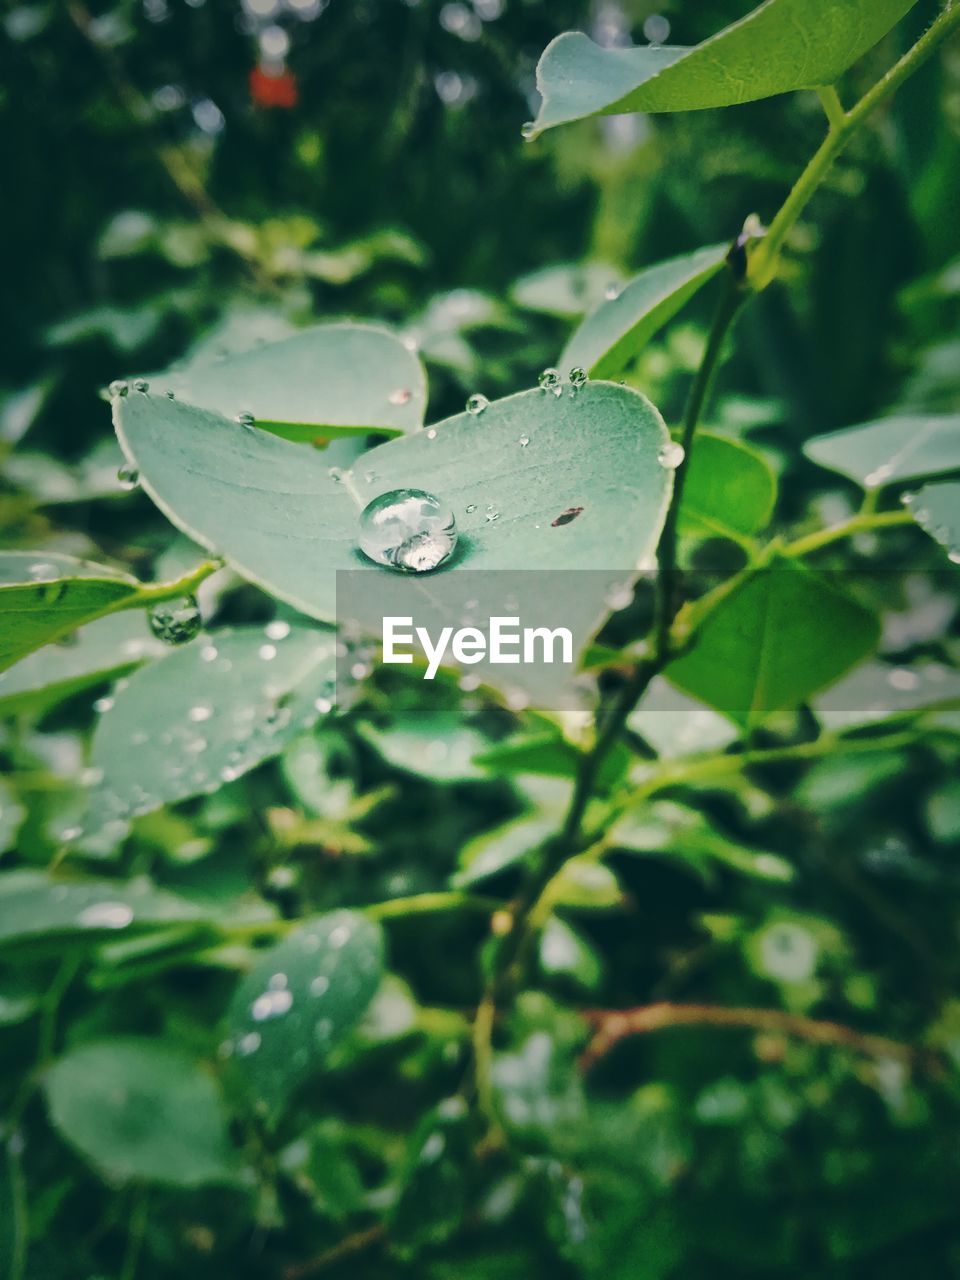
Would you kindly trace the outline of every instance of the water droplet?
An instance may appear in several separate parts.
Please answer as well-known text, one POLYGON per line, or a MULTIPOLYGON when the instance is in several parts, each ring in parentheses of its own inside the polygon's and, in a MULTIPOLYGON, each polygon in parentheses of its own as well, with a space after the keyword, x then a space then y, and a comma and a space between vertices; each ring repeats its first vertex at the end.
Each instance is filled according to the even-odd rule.
POLYGON ((245 1057, 253 1054, 260 1048, 261 1042, 261 1035, 257 1032, 250 1032, 243 1036, 237 1044, 237 1050, 240 1055, 245 1057))
POLYGON ((164 393, 167 399, 174 400, 175 398, 175 394, 174 390, 167 388, 164 393))
POLYGON ((31 579, 35 581, 49 580, 56 577, 58 572, 57 566, 49 562, 44 562, 40 561, 30 565, 28 569, 28 574, 31 579))
POLYGON ((663 15, 654 13, 648 16, 643 23, 643 33, 653 47, 661 45, 669 38, 671 27, 669 19, 663 15))
POLYGON ((560 513, 551 523, 551 527, 561 527, 566 525, 577 519, 583 510, 583 506, 573 506, 560 513))
POLYGON ((412 398, 412 390, 405 388, 398 388, 390 392, 388 399, 390 404, 400 406, 407 404, 412 398))
POLYGON ((484 412, 489 405, 489 401, 487 397, 479 393, 474 393, 468 399, 466 403, 466 411, 473 416, 478 416, 484 412))
POLYGON ((323 996, 328 990, 330 985, 330 981, 328 977, 324 975, 319 975, 312 980, 310 987, 311 994, 317 997, 323 996))
POLYGON ((530 442, 530 438, 526 435, 522 435, 519 439, 519 444, 521 448, 526 448, 530 442))
POLYGON ((114 702, 113 697, 105 696, 94 701, 93 706, 93 710, 99 714, 105 713, 112 709, 114 702))
POLYGON ((121 902, 99 902, 91 905, 83 910, 78 917, 78 921, 81 926, 90 928, 113 929, 121 929, 130 925, 134 918, 134 911, 129 905, 121 902))
POLYGON ((246 427, 253 427, 255 424, 255 417, 253 413, 248 411, 243 411, 237 414, 237 422, 246 427))
POLYGON ((915 501, 917 496, 915 493, 908 491, 904 491, 900 496, 899 500, 903 506, 910 506, 915 501))
POLYGON ((264 661, 271 661, 277 656, 277 650, 275 645, 267 643, 260 646, 258 652, 260 658, 264 661))
POLYGON ((123 489, 129 491, 136 489, 139 483, 139 471, 136 467, 125 463, 118 469, 117 476, 118 482, 123 489))
POLYGON ((477 509, 477 505, 475 503, 471 503, 466 506, 465 510, 466 514, 471 514, 475 513, 477 509))
POLYGON ((133 383, 133 387, 135 391, 142 394, 146 394, 149 390, 149 382, 146 380, 141 378, 135 380, 133 383))
POLYGON ((182 644, 191 640, 199 633, 202 623, 202 618, 196 599, 190 594, 158 603, 149 612, 149 625, 154 635, 164 643, 174 645, 182 644))
POLYGON ((901 667, 892 669, 888 674, 888 682, 892 688, 898 691, 907 692, 916 690, 920 684, 920 679, 916 672, 901 667))
POLYGON ((109 385, 108 391, 111 398, 118 398, 126 396, 129 390, 127 382, 123 380, 118 379, 111 382, 109 385))
POLYGON ((426 436, 429 440, 433 440, 437 437, 437 432, 435 428, 431 428, 426 431, 426 436))
POLYGON ((543 370, 539 376, 538 383, 539 387, 543 390, 553 394, 556 397, 560 397, 563 392, 563 387, 562 378, 560 372, 555 368, 550 367, 543 370))
POLYGON ((575 367, 570 369, 568 376, 569 381, 573 390, 578 390, 586 384, 587 380, 587 372, 581 367, 575 367))
POLYGON ((281 619, 277 619, 268 623, 265 628, 265 634, 268 639, 275 641, 283 640, 289 636, 291 628, 288 622, 281 619))
POLYGON ((864 483, 867 488, 879 487, 893 475, 893 466, 887 462, 879 466, 865 477, 864 483))
POLYGON ((328 469, 328 475, 333 482, 338 484, 342 482, 343 472, 341 468, 334 466, 328 469))
POLYGON ((215 661, 218 656, 218 651, 213 644, 207 644, 200 651, 200 657, 202 661, 209 662, 215 661))
POLYGON ((104 772, 102 768, 96 767, 88 767, 81 772, 80 779, 81 785, 88 788, 96 786, 103 780, 104 772))
POLYGON ((436 496, 419 489, 402 489, 391 491, 376 498, 362 512, 359 521, 359 545, 364 554, 374 562, 407 572, 426 572, 437 568, 448 560, 456 547, 458 535, 453 511, 436 496))
POLYGON ((489 504, 486 508, 484 514, 485 522, 492 523, 499 519, 500 513, 493 504, 489 504))
POLYGON ((207 704, 198 704, 191 707, 188 712, 188 718, 195 723, 200 723, 209 720, 213 714, 213 710, 211 706, 207 704))
POLYGON ((329 713, 332 708, 332 703, 328 698, 318 697, 314 702, 314 709, 321 714, 329 713))
POLYGON ((526 140, 532 140, 537 134, 535 122, 531 121, 526 121, 521 127, 521 136, 526 140))
POLYGON ((658 464, 666 470, 676 470, 684 460, 685 451, 682 445, 676 442, 670 441, 662 446, 658 454, 658 464))
POLYGON ((255 1021, 261 1022, 282 1016, 288 1012, 292 1006, 293 1000, 292 994, 287 990, 270 990, 257 997, 251 1006, 251 1015, 255 1021))
POLYGON ((604 292, 604 296, 606 300, 611 301, 615 300, 620 296, 621 288, 619 284, 612 282, 607 285, 604 292))
POLYGON ((338 949, 345 945, 351 935, 351 930, 349 926, 345 924, 335 926, 331 931, 328 940, 330 947, 334 949, 338 949))

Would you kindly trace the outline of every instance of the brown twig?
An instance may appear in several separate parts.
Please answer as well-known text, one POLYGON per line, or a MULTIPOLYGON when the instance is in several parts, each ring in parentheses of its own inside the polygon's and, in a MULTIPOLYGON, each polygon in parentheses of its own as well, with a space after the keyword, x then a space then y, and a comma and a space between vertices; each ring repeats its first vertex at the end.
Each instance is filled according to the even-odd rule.
POLYGON ((759 1008, 730 1008, 721 1006, 661 1002, 631 1009, 584 1011, 584 1017, 597 1029, 581 1058, 581 1068, 588 1070, 624 1038, 673 1027, 698 1026, 726 1029, 741 1029, 777 1033, 817 1044, 841 1047, 875 1058, 893 1058, 903 1061, 916 1061, 923 1052, 914 1047, 886 1037, 860 1032, 843 1024, 793 1014, 779 1010, 759 1008))
POLYGON ((386 1236, 386 1224, 379 1223, 346 1237, 335 1245, 312 1258, 300 1263, 291 1264, 283 1271, 283 1280, 300 1280, 317 1275, 335 1265, 382 1243, 386 1236))

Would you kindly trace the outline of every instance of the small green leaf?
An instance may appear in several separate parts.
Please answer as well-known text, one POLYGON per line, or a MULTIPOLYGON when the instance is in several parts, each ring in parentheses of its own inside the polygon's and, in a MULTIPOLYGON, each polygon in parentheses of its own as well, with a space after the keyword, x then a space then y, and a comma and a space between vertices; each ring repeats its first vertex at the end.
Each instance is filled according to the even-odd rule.
POLYGON ((194 904, 160 889, 145 880, 127 882, 106 880, 90 881, 57 880, 38 872, 14 871, 0 874, 0 946, 15 944, 12 955, 27 941, 76 935, 99 943, 108 935, 183 922, 202 922, 208 917, 194 904))
POLYGON ((476 837, 465 845, 460 854, 460 868, 450 880, 454 888, 461 888, 471 886, 522 862, 558 829, 558 819, 554 816, 529 813, 476 837))
POLYGON ((564 370, 578 366, 585 368, 591 376, 601 378, 614 377, 622 372, 651 337, 678 312, 687 301, 721 269, 729 247, 724 244, 702 249, 647 268, 627 283, 617 295, 604 301, 586 317, 570 338, 560 359, 560 367, 564 370))
POLYGON ((960 469, 960 414, 947 415, 896 416, 815 437, 804 444, 804 453, 814 463, 845 476, 868 490, 903 481, 960 469))
POLYGON ((165 651, 163 644, 152 636, 143 615, 137 611, 98 619, 80 628, 68 643, 47 648, 23 658, 8 671, 0 673, 0 715, 18 714, 41 715, 60 702, 95 684, 118 677, 144 661, 165 651))
POLYGON ((748 445, 719 435, 703 432, 698 434, 687 475, 680 518, 682 531, 700 537, 721 537, 741 542, 764 529, 769 522, 776 499, 777 485, 774 472, 762 455, 748 445))
POLYGON ((357 548, 359 511, 373 498, 395 489, 414 486, 435 494, 454 509, 461 543, 450 569, 598 569, 630 572, 653 552, 672 488, 672 474, 656 461, 668 435, 658 411, 639 392, 598 381, 558 398, 538 388, 491 403, 478 415, 464 413, 439 424, 436 429, 393 440, 366 453, 356 469, 335 480, 321 454, 242 426, 209 412, 161 396, 133 393, 114 402, 115 423, 124 451, 140 472, 142 486, 166 515, 194 541, 225 556, 242 575, 311 616, 328 620, 336 615, 336 570, 353 569, 390 573, 366 561, 357 548), (554 522, 578 507, 576 518, 554 522))
POLYGON ((546 976, 568 978, 585 991, 595 991, 603 977, 603 967, 595 949, 568 923, 556 915, 551 915, 543 928, 539 943, 539 961, 541 970, 546 976))
POLYGON ((336 911, 304 923, 281 942, 260 954, 253 968, 238 985, 227 1016, 229 1039, 227 1044, 254 1097, 258 1109, 275 1119, 296 1087, 316 1073, 347 1034, 357 1024, 376 993, 383 971, 383 939, 380 927, 355 912, 336 911))
POLYGON ((134 673, 101 716, 93 737, 90 765, 101 775, 91 802, 91 822, 107 822, 140 814, 230 782, 277 753, 331 704, 336 646, 333 635, 308 627, 283 624, 261 627, 246 627, 199 637, 134 673))
POLYGON ((814 693, 832 683, 875 649, 879 636, 879 622, 868 609, 804 567, 784 557, 775 557, 759 570, 752 570, 697 602, 690 614, 694 628, 691 649, 667 667, 667 678, 684 691, 716 708, 745 729, 754 727, 776 711, 796 707, 814 693))
POLYGON ((907 503, 908 508, 921 528, 937 541, 947 552, 948 558, 952 563, 960 564, 960 482, 946 482, 923 486, 919 494, 910 496, 907 503))
POLYGON ((7 668, 19 659, 46 644, 67 635, 80 626, 137 597, 141 584, 118 569, 86 562, 58 553, 19 551, 0 552, 0 670, 7 668))
POLYGON ((112 1183, 149 1182, 184 1188, 236 1182, 238 1173, 235 1155, 230 1148, 221 1096, 213 1078, 186 1054, 166 1042, 131 1037, 87 1044, 73 1050, 52 1067, 45 1082, 52 1123, 70 1145, 112 1183))
POLYGON ((735 105, 795 90, 832 84, 912 8, 916 0, 767 0, 744 17, 695 47, 653 46, 634 48, 602 48, 582 33, 564 33, 548 45, 537 67, 537 86, 543 98, 535 132, 597 114, 686 111, 735 105))
POLYGON ((304 441, 375 431, 399 435, 421 426, 426 403, 426 379, 419 360, 397 337, 386 330, 367 325, 343 323, 316 326, 283 339, 219 358, 204 357, 183 367, 155 376, 155 385, 189 403, 233 418, 250 413, 258 426, 291 440, 304 441))

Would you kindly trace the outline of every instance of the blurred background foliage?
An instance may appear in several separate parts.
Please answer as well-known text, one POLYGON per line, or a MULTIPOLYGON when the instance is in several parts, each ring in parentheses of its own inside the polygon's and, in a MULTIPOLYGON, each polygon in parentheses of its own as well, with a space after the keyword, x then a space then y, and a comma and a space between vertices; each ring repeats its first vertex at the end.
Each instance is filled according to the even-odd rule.
MULTIPOLYGON (((960 1277, 958 908, 960 808, 955 749, 936 745, 780 767, 670 798, 643 830, 614 833, 610 858, 570 881, 540 944, 538 989, 525 992, 499 1037, 493 1080, 510 1152, 488 1146, 459 1099, 488 939, 489 912, 387 917, 389 975, 318 1077, 292 1087, 282 1122, 272 1126, 229 1076, 222 1023, 260 925, 445 889, 451 879, 505 902, 515 887, 520 856, 561 806, 568 780, 486 775, 464 761, 515 726, 509 711, 385 681, 368 693, 365 716, 296 742, 280 759, 206 797, 140 817, 122 847, 73 854, 105 879, 148 877, 195 913, 112 940, 108 918, 78 937, 55 918, 27 930, 15 894, 0 912, 0 1104, 7 1115, 0 1178, 0 1277, 51 1280, 334 1274, 472 1280, 515 1277, 899 1279, 905 1272, 960 1277), (832 1047, 787 1034, 776 1020, 741 1031, 705 1026, 635 1037, 578 1067, 590 1031, 577 1006, 623 1008, 672 999, 817 1016, 853 1029, 832 1047), (868 1030, 892 1042, 863 1050, 868 1030), (495 874, 469 872, 486 855, 495 874)), ((6 546, 70 551, 168 577, 191 562, 149 500, 117 483, 119 458, 100 391, 113 378, 166 367, 202 339, 224 348, 320 318, 381 319, 417 343, 430 372, 430 419, 460 409, 467 391, 498 395, 528 386, 608 285, 668 256, 733 236, 751 211, 769 217, 823 134, 819 104, 804 93, 723 112, 593 120, 523 144, 519 129, 533 112, 535 59, 554 33, 579 25, 604 43, 639 40, 654 13, 690 44, 744 13, 745 0, 471 0, 127 0, 110 6, 53 0, 3 8, 1 111, 4 342, 0 352, 0 532, 6 546)), ((852 491, 801 460, 799 441, 888 409, 960 409, 960 49, 955 45, 907 86, 876 126, 860 134, 793 238, 787 276, 744 316, 710 425, 752 436, 782 474, 778 528, 850 509, 852 491)), ((82 779, 94 698, 154 648, 140 617, 110 620, 114 658, 64 701, 8 703, 0 813, 3 866, 27 873, 54 860, 82 779)), ((912 620, 884 636, 887 659, 956 658, 955 601, 923 566, 903 581, 912 620)), ((699 301, 644 351, 630 377, 674 420, 704 340, 699 301)), ((273 613, 267 598, 224 573, 200 597, 207 619, 262 622, 273 613)), ((851 96, 905 48, 938 7, 925 1, 848 76, 851 96)))

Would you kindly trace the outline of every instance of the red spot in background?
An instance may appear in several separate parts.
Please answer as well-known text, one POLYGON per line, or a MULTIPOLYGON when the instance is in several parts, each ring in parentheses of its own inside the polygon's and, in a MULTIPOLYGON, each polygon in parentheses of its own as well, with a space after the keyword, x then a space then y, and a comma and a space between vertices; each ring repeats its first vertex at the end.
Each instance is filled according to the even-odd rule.
POLYGON ((249 86, 252 100, 258 107, 291 109, 297 106, 299 96, 297 80, 294 73, 284 68, 277 71, 272 71, 259 64, 252 69, 249 78, 249 86))
POLYGON ((551 522, 552 527, 559 527, 568 524, 578 517, 583 511, 583 506, 569 507, 551 522))

